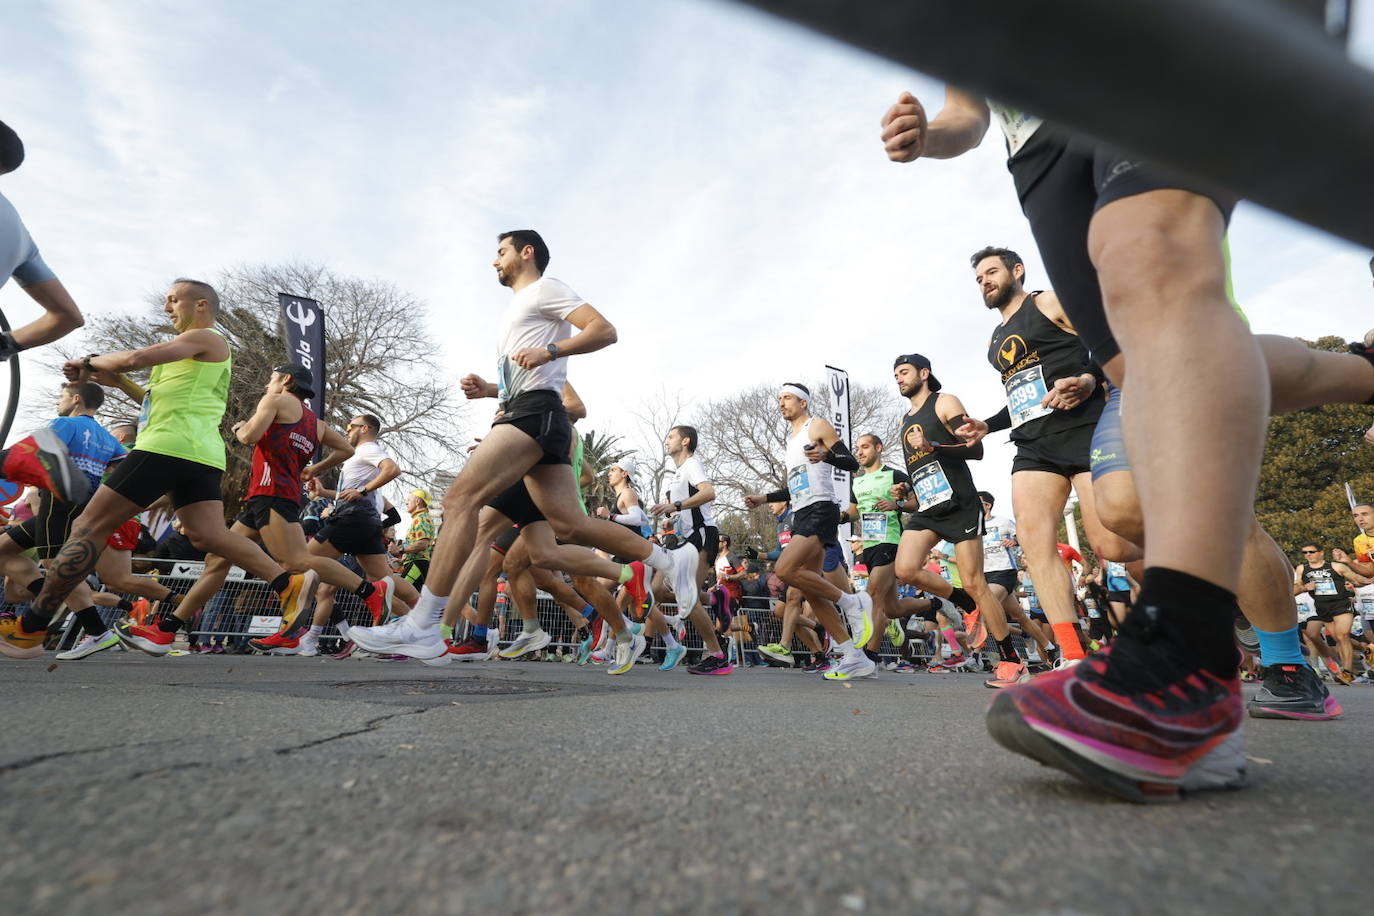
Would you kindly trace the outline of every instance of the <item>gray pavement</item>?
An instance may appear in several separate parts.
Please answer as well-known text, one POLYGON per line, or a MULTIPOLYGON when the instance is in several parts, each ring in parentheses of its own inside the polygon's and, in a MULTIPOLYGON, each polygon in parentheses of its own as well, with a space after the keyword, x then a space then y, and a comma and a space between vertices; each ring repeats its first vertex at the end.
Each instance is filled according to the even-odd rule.
POLYGON ((82 662, 0 663, 0 686, 8 707, 0 747, 6 799, 0 818, 7 855, 0 866, 0 913, 822 913, 1037 914, 1355 912, 1364 909, 1366 760, 1374 733, 1374 690, 1339 688, 1345 719, 1320 723, 1249 721, 1250 788, 1145 808, 1093 794, 1061 774, 1003 752, 986 736, 981 717, 991 696, 975 675, 890 674, 846 687, 796 672, 755 669, 716 679, 638 669, 623 677, 552 663, 477 663, 434 669, 413 662, 204 656, 157 659, 112 651, 82 662))

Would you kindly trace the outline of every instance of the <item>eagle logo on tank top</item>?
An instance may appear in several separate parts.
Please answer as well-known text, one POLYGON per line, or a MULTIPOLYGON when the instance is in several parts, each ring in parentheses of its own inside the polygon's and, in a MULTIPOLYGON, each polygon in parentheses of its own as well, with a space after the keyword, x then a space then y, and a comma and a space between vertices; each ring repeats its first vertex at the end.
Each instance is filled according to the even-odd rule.
POLYGON ((1027 354, 1028 348, 1024 338, 1017 334, 1011 334, 999 344, 997 354, 998 359, 1004 369, 1015 365, 1027 354))
POLYGON ((925 439, 923 427, 918 423, 912 423, 903 434, 907 445, 913 453, 908 460, 909 465, 920 460, 930 454, 929 440, 925 439), (926 441, 925 449, 918 448, 915 442, 918 436, 926 441))

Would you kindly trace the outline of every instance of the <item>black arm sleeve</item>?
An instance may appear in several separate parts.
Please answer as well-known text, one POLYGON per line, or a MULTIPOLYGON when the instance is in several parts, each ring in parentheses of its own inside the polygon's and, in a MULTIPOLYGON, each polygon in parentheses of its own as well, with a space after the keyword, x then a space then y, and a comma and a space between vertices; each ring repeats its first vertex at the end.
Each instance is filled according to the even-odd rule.
POLYGON ((984 448, 981 441, 975 445, 971 446, 965 445, 952 445, 936 444, 936 449, 939 454, 962 460, 981 460, 984 455, 984 448))
POLYGON ((859 469, 859 462, 852 454, 844 442, 837 440, 835 444, 829 448, 827 456, 822 462, 832 465, 840 470, 852 473, 859 469))
POLYGON ((1011 428, 1011 423, 1009 411, 1009 407, 1003 407, 998 413, 988 418, 984 421, 989 428, 989 433, 1002 431, 1011 428))
POLYGON ((399 511, 393 506, 387 510, 382 519, 384 528, 393 526, 397 524, 401 521, 401 517, 399 511))
POLYGON ((765 494, 765 498, 769 503, 778 502, 790 502, 790 492, 786 489, 778 489, 765 494))

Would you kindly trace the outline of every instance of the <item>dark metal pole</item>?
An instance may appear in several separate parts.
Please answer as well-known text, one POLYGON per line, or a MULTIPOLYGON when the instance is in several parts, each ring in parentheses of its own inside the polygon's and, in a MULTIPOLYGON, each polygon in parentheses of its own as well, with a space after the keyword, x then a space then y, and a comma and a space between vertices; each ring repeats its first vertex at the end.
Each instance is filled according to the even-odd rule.
MULTIPOLYGON (((746 0, 756 6, 885 57, 1039 115, 1363 245, 1374 247, 1374 74, 1351 63, 1314 22, 1267 0, 864 0, 746 0)), ((875 122, 886 100, 876 100, 872 116, 875 122)))
MULTIPOLYGON (((19 356, 16 354, 9 359, 10 369, 10 386, 5 413, 3 419, 0 423, 0 448, 7 442, 16 416, 20 393, 21 375, 19 356)), ((12 330, 2 309, 0 310, 0 332, 7 334, 12 330)))

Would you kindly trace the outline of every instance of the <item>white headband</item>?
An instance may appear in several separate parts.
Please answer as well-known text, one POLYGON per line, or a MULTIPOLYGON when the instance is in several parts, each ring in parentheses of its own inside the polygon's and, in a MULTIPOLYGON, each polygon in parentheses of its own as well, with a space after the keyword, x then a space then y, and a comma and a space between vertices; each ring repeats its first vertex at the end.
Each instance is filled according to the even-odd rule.
POLYGON ((800 387, 790 384, 786 384, 781 387, 779 394, 790 394, 804 402, 809 402, 810 398, 810 394, 800 387))

